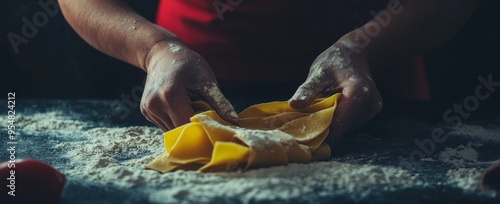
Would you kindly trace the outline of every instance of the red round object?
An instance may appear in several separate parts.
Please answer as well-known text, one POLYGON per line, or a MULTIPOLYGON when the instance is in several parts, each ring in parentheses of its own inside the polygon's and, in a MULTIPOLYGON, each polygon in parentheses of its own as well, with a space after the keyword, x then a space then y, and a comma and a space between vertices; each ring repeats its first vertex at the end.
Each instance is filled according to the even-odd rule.
POLYGON ((482 179, 482 184, 486 189, 490 189, 500 191, 500 162, 497 163, 491 166, 483 172, 482 179))
POLYGON ((6 162, 0 163, 0 180, 1 190, 0 203, 57 203, 63 189, 65 182, 65 176, 61 172, 49 165, 40 161, 31 159, 26 159, 22 160, 18 160, 15 162, 6 162))

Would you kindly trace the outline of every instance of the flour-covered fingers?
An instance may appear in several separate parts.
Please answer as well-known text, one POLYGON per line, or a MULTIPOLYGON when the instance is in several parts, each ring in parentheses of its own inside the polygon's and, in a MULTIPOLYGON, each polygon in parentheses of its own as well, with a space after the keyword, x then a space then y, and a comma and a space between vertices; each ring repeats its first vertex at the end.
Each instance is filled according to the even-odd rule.
POLYGON ((365 86, 362 86, 362 88, 357 88, 360 86, 352 86, 344 89, 342 93, 342 97, 339 99, 339 103, 334 115, 331 128, 332 135, 337 138, 341 136, 349 130, 359 126, 367 121, 372 118, 381 111, 382 107, 382 100, 380 96, 377 91, 371 92, 367 92, 365 86))
POLYGON ((328 79, 325 72, 323 67, 316 66, 311 72, 306 81, 300 86, 292 97, 289 101, 290 107, 297 109, 301 109, 305 108, 310 105, 312 101, 330 85, 332 80, 328 79))
POLYGON ((361 108, 359 103, 354 103, 352 96, 343 94, 340 98, 336 109, 334 115, 330 129, 330 133, 334 138, 338 138, 342 136, 346 131, 350 129, 353 123, 357 118, 358 115, 362 113, 361 108))
POLYGON ((175 127, 181 126, 190 122, 190 118, 195 114, 191 105, 191 100, 185 90, 181 88, 173 88, 172 90, 164 94, 164 98, 165 102, 166 117, 170 117, 171 121, 175 127))
POLYGON ((231 103, 226 98, 222 93, 221 91, 215 82, 212 82, 203 87, 201 91, 203 99, 212 107, 221 118, 233 124, 238 124, 239 118, 231 103))
POLYGON ((141 104, 141 113, 145 116, 147 120, 153 123, 165 131, 167 131, 173 128, 174 127, 170 120, 170 118, 162 120, 153 113, 152 107, 150 104, 142 103, 141 104))

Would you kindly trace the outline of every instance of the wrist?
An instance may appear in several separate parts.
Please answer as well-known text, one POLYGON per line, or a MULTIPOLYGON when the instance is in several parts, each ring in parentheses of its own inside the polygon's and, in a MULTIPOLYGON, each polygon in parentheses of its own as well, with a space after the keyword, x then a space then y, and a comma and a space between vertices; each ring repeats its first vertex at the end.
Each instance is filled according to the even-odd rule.
POLYGON ((371 56, 372 56, 370 51, 369 53, 369 42, 365 42, 365 40, 364 39, 360 39, 356 32, 358 31, 356 30, 353 31, 348 33, 340 38, 334 45, 335 46, 341 49, 346 57, 356 58, 358 57, 362 57, 368 59, 366 60, 370 60, 371 56))
POLYGON ((164 58, 169 56, 173 54, 177 54, 185 50, 186 46, 180 41, 180 39, 174 36, 168 36, 159 40, 150 47, 144 56, 143 62, 141 66, 141 67, 144 71, 149 72, 149 68, 154 66, 154 64, 157 60, 157 58, 164 58))
POLYGON ((369 64, 369 53, 366 48, 361 46, 353 39, 349 36, 346 35, 338 40, 332 47, 332 50, 339 53, 339 57, 340 56, 356 67, 370 67, 365 65, 361 65, 358 63, 362 63, 369 64))
POLYGON ((384 57, 387 53, 384 52, 386 51, 383 47, 377 46, 377 38, 365 38, 361 32, 364 32, 358 28, 346 34, 339 39, 335 44, 337 46, 344 50, 344 53, 355 61, 358 60, 364 60, 372 73, 375 73, 380 71, 380 69, 386 61, 384 57))

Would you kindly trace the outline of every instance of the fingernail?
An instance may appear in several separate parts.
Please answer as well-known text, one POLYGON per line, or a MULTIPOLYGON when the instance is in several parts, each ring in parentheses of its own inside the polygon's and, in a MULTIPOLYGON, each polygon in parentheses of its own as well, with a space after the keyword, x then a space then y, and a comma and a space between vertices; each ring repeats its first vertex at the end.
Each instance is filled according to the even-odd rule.
POLYGON ((227 121, 234 124, 238 124, 239 122, 239 117, 235 111, 233 110, 228 113, 230 114, 227 114, 227 116, 230 121, 227 121))
POLYGON ((307 97, 303 95, 298 95, 294 96, 289 100, 294 101, 302 101, 306 99, 307 97))
POLYGON ((234 119, 238 119, 239 117, 235 111, 231 111, 230 114, 230 116, 234 118, 234 119))

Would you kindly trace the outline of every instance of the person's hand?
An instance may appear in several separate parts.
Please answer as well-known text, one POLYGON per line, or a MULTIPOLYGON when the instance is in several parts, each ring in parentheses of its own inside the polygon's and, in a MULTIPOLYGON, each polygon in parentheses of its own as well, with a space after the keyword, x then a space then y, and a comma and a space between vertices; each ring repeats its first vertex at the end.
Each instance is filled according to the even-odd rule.
POLYGON ((363 53, 350 53, 354 48, 350 48, 348 43, 337 42, 317 57, 311 66, 309 74, 306 80, 298 89, 291 99, 289 100, 290 106, 296 109, 301 109, 307 107, 318 95, 325 94, 342 93, 342 94, 333 118, 330 133, 334 138, 338 138, 348 130, 358 126, 371 118, 381 111, 382 107, 382 99, 372 78, 368 65, 368 61, 366 57, 363 53))
POLYGON ((191 103, 195 100, 202 100, 206 102, 225 120, 232 123, 237 123, 238 117, 233 107, 228 100, 224 97, 219 88, 213 72, 207 61, 201 56, 187 47, 181 42, 177 41, 161 42, 154 47, 150 52, 147 64, 147 78, 143 95, 141 101, 141 112, 147 119, 166 131, 190 122, 189 119, 194 113, 191 103))

